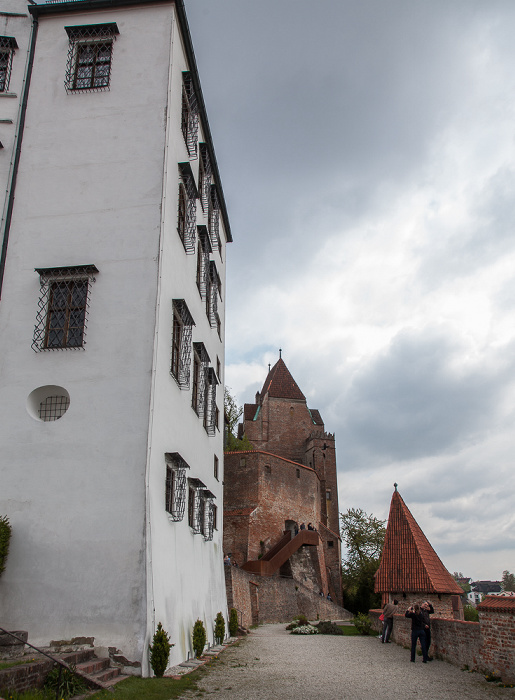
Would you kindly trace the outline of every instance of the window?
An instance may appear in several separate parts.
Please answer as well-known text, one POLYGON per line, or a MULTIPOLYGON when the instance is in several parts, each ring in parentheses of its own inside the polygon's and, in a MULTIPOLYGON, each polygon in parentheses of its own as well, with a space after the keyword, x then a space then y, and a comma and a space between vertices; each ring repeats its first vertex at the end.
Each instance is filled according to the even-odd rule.
POLYGON ((187 254, 194 254, 195 250, 196 228, 196 200, 198 195, 191 168, 190 163, 179 163, 179 170, 180 178, 178 200, 178 218, 177 229, 187 254))
POLYGON ((199 417, 204 415, 206 400, 206 394, 207 372, 210 359, 203 343, 195 342, 193 345, 193 370, 192 393, 192 406, 199 417))
POLYGON ((216 404, 216 387, 218 383, 213 367, 208 367, 206 375, 206 398, 204 404, 204 427, 209 436, 215 436, 217 415, 216 414, 217 409, 216 404))
POLYGON ((299 480, 300 478, 300 469, 297 468, 296 471, 296 475, 299 480))
POLYGON ((177 382, 181 389, 189 389, 190 375, 191 344, 192 328, 195 324, 187 306, 184 300, 173 300, 172 348, 171 355, 171 363, 170 372, 177 382))
POLYGON ((213 249, 221 252, 221 244, 219 230, 219 220, 220 210, 217 192, 215 185, 211 185, 211 188, 209 202, 208 219, 209 233, 213 249))
POLYGON ((326 490, 326 500, 331 500, 331 490, 326 490))
POLYGON ((59 349, 75 349, 84 348, 86 325, 89 306, 89 297, 91 284, 95 279, 94 275, 99 272, 93 264, 86 266, 36 269, 40 276, 40 297, 38 303, 38 309, 32 344, 32 348, 36 351, 59 349))
POLYGON ((211 505, 212 515, 212 521, 213 529, 215 530, 219 529, 217 527, 217 507, 214 503, 211 505))
POLYGON ((207 148, 207 144, 201 142, 200 147, 199 174, 199 197, 203 211, 208 211, 212 176, 211 165, 209 155, 207 148))
POLYGON ((197 270, 196 279, 197 285, 201 298, 205 300, 206 298, 209 281, 209 256, 212 251, 206 226, 197 226, 198 238, 199 239, 197 253, 197 270))
POLYGON ((214 476, 218 481, 219 475, 219 460, 217 456, 215 454, 214 459, 214 476))
POLYGON ((188 497, 188 523, 195 534, 204 534, 206 529, 206 493, 211 493, 203 490, 207 489, 204 483, 198 479, 194 478, 189 478, 188 497))
POLYGON ((201 492, 201 498, 204 504, 203 531, 204 541, 210 541, 213 539, 213 531, 215 527, 216 507, 213 502, 215 497, 211 492, 206 489, 205 491, 201 492))
POLYGON ((116 23, 65 27, 70 41, 65 82, 65 87, 68 92, 87 91, 100 91, 109 89, 110 83, 113 43, 119 33, 116 23))
POLYGON ((199 116, 196 96, 193 84, 192 76, 190 72, 183 72, 182 106, 181 115, 181 128, 190 159, 191 158, 196 158, 197 154, 197 140, 199 116))
POLYGON ((328 541, 327 544, 329 548, 333 548, 334 546, 334 541, 328 541))
POLYGON ((214 260, 209 262, 209 271, 208 284, 206 298, 206 313, 212 328, 216 327, 218 330, 220 327, 220 320, 218 312, 218 297, 221 296, 221 283, 214 260))
POLYGON ((166 473, 165 498, 165 508, 169 515, 169 520, 177 522, 183 520, 185 509, 186 483, 186 470, 189 466, 178 453, 165 453, 166 473))
POLYGON ((68 409, 70 404, 70 400, 68 396, 60 395, 54 395, 48 397, 41 402, 39 406, 39 417, 42 421, 46 422, 58 420, 60 418, 65 414, 68 409))
POLYGON ((12 61, 15 51, 18 47, 16 40, 12 37, 0 36, 0 92, 8 92, 11 74, 12 61))
POLYGON ((218 379, 220 380, 221 376, 221 365, 218 355, 216 358, 216 371, 218 379))

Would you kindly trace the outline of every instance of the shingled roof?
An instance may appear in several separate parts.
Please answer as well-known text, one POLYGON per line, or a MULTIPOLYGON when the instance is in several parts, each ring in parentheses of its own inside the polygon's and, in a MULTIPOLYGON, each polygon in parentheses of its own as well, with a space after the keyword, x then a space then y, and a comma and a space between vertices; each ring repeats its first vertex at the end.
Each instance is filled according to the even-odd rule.
POLYGON ((490 611, 511 613, 515 614, 515 596, 504 596, 486 596, 480 604, 476 608, 479 612, 490 611))
POLYGON ((261 393, 262 400, 267 392, 269 397, 290 399, 291 400, 301 400, 306 401, 305 397, 301 391, 287 368, 283 360, 280 358, 275 365, 271 368, 265 381, 261 393))
POLYGON ((392 498, 384 546, 379 568, 375 576, 375 592, 413 592, 457 594, 461 595, 463 591, 446 569, 407 507, 396 489, 392 498))

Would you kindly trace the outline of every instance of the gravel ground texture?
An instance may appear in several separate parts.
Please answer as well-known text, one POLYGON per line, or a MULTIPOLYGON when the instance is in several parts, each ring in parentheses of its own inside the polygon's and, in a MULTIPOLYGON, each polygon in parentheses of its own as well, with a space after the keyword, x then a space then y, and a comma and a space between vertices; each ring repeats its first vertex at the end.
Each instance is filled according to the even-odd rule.
POLYGON ((285 625, 263 625, 222 653, 219 658, 207 666, 205 674, 199 682, 199 691, 184 697, 200 696, 226 700, 268 700, 273 697, 282 700, 402 700, 410 698, 423 698, 427 700, 487 700, 491 699, 515 700, 515 688, 504 688, 487 682, 481 674, 464 671, 446 662, 437 660, 424 664, 418 655, 415 663, 410 663, 410 652, 393 643, 385 645, 376 637, 355 637, 320 635, 291 635, 285 629, 285 625))

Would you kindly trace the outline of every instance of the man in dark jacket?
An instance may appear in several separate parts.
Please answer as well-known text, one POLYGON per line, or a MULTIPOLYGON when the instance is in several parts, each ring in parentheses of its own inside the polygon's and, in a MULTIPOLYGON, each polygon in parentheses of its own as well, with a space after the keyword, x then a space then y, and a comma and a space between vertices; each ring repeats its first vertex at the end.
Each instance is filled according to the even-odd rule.
POLYGON ((417 640, 420 639, 421 649, 422 647, 423 663, 426 663, 428 659, 427 654, 425 628, 425 624, 421 614, 420 606, 417 603, 408 608, 404 616, 411 619, 412 628, 411 633, 411 662, 415 662, 417 640))
POLYGON ((424 621, 426 641, 426 647, 428 655, 428 660, 431 661, 434 658, 429 656, 429 650, 431 642, 430 615, 434 613, 434 609, 432 605, 429 601, 425 601, 421 606, 421 614, 424 621))
POLYGON ((383 613, 383 626, 381 638, 382 643, 389 643, 390 636, 392 632, 393 626, 393 615, 397 613, 398 600, 394 599, 393 603, 388 603, 384 606, 383 613))

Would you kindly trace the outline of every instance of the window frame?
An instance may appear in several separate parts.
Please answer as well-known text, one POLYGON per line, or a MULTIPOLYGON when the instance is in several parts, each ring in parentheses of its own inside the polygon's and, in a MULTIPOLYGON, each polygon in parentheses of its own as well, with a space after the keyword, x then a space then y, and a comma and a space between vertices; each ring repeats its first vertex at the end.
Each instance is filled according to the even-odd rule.
POLYGON ((69 40, 69 46, 65 79, 65 88, 68 93, 78 93, 107 91, 110 89, 112 70, 114 41, 119 33, 117 23, 112 23, 70 26, 65 27, 69 40), (81 60, 81 52, 88 48, 92 51, 91 62, 81 60), (84 75, 80 75, 81 70, 87 65, 91 65, 91 71, 84 75), (101 52, 107 52, 102 59, 101 52))
POLYGON ((6 36, 0 36, 0 93, 4 93, 8 92, 12 70, 12 65, 15 49, 18 49, 18 45, 14 37, 6 36), (5 59, 1 57, 5 55, 5 59))
POLYGON ((198 193, 189 161, 178 163, 179 175, 178 201, 177 230, 178 234, 183 244, 186 254, 195 254, 196 231, 197 227, 196 222, 196 201, 198 197, 198 193))
POLYGON ((182 89, 181 124, 181 129, 189 158, 196 159, 197 155, 198 141, 199 111, 197 98, 193 81, 192 73, 188 71, 183 71, 182 76, 183 82, 182 89))
POLYGON ((170 373, 177 383, 181 390, 188 390, 190 386, 191 345, 192 329, 195 323, 186 303, 184 299, 174 299, 172 303, 172 321, 171 346, 170 373))

